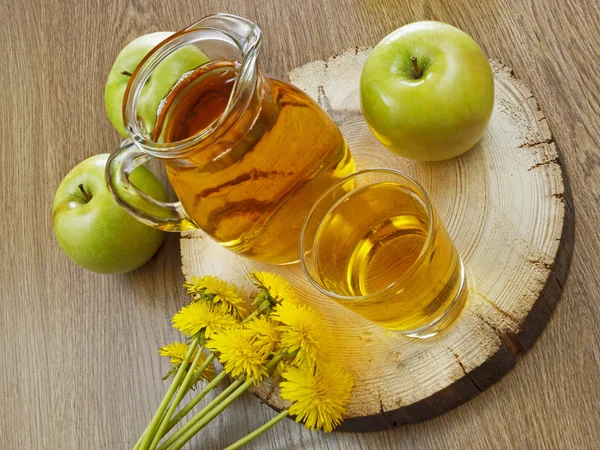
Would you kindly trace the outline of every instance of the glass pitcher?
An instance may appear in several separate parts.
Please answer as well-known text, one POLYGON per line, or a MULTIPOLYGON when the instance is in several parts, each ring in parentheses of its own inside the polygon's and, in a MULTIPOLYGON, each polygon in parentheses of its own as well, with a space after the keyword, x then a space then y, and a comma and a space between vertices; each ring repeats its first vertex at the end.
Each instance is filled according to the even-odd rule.
POLYGON ((124 97, 123 114, 129 138, 109 158, 106 173, 107 182, 114 199, 131 214, 148 225, 169 231, 182 231, 200 228, 222 245, 242 255, 265 263, 284 264, 299 260, 299 238, 304 219, 313 204, 328 187, 355 170, 353 160, 343 136, 331 118, 305 93, 288 83, 264 75, 256 64, 261 42, 261 30, 253 22, 232 15, 216 14, 205 18, 165 40, 151 51, 132 74, 124 97), (136 167, 153 157, 162 161, 179 202, 165 203, 149 197, 134 187, 127 177, 136 167), (197 58, 198 66, 183 74, 158 104, 147 103, 150 78, 165 73, 177 58, 184 60, 180 67, 190 64, 190 59, 197 58))

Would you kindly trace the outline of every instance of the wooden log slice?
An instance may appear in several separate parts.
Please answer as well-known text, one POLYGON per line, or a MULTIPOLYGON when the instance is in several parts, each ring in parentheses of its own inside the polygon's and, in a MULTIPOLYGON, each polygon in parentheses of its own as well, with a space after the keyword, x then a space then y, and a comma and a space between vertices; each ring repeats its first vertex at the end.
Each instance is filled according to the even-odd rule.
MULTIPOLYGON (((429 194, 465 262, 469 283, 469 297, 464 311, 453 328, 440 336, 423 340, 397 336, 374 325, 319 294, 305 277, 299 264, 288 266, 267 266, 240 257, 218 245, 200 231, 188 233, 181 240, 183 271, 186 277, 208 274, 216 275, 253 289, 244 276, 254 269, 279 272, 295 286, 305 301, 320 312, 334 335, 330 349, 331 359, 356 375, 356 385, 342 429, 354 431, 371 431, 425 420, 445 412, 470 399, 498 380, 515 365, 517 352, 529 349, 544 327, 560 296, 571 258, 574 226, 572 204, 561 161, 547 122, 531 92, 507 67, 496 61, 491 61, 496 83, 496 103, 490 125, 481 142, 463 156, 449 161, 430 163, 406 160, 386 150, 370 132, 360 112, 358 89, 361 71, 370 49, 354 49, 328 61, 316 61, 290 72, 290 80, 318 101, 336 120, 347 140, 359 168, 386 167, 400 169, 416 178, 429 194)), ((263 383, 255 393, 275 409, 287 407, 274 387, 263 383)))

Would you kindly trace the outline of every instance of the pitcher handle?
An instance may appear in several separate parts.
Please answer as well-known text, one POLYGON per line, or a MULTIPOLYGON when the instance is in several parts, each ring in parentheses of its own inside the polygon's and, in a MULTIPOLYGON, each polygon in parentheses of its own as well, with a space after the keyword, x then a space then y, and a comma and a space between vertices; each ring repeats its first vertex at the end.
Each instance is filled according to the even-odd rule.
POLYGON ((129 178, 134 169, 147 162, 150 158, 135 145, 131 139, 126 139, 120 146, 108 159, 105 171, 105 177, 108 188, 115 201, 134 217, 146 225, 166 231, 177 232, 187 231, 198 228, 185 212, 180 202, 163 202, 155 199, 142 192, 132 184, 129 178))

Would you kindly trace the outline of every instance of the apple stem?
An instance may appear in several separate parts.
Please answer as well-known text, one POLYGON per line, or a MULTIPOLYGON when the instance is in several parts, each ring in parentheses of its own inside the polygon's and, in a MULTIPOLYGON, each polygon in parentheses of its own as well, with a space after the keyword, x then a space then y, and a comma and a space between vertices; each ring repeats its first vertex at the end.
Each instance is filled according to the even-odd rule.
POLYGON ((83 196, 87 203, 88 202, 92 199, 91 198, 87 192, 85 190, 83 186, 83 184, 79 184, 79 188, 83 195, 83 196))
POLYGON ((420 67, 419 68, 417 57, 413 56, 410 57, 412 58, 410 58, 413 65, 414 75, 415 73, 415 78, 421 78, 422 74, 420 67))
POLYGON ((126 76, 131 77, 132 75, 132 73, 128 71, 125 71, 125 70, 121 72, 121 74, 126 76))

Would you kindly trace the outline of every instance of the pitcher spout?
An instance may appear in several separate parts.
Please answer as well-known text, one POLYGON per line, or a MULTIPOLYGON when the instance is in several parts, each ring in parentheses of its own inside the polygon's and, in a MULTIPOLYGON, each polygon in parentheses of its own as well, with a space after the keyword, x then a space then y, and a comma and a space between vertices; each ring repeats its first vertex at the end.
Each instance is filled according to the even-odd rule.
POLYGON ((124 96, 123 115, 128 135, 142 151, 152 156, 169 159, 178 158, 207 138, 215 137, 215 130, 223 131, 223 126, 235 121, 237 113, 244 110, 254 96, 260 76, 257 65, 257 59, 261 44, 261 30, 257 25, 246 19, 228 14, 215 14, 204 18, 175 34, 159 44, 140 63, 131 77, 124 96), (194 77, 218 67, 227 61, 235 66, 236 75, 226 107, 221 116, 202 130, 181 140, 171 141, 160 139, 161 125, 169 98, 179 88, 194 77), (168 81, 159 83, 151 83, 151 77, 168 81))
POLYGON ((261 30, 256 24, 249 20, 241 17, 229 14, 213 14, 205 17, 185 29, 188 30, 193 30, 201 28, 213 28, 224 32, 231 36, 239 45, 244 57, 254 58, 247 63, 256 63, 256 59, 261 43, 261 30))

